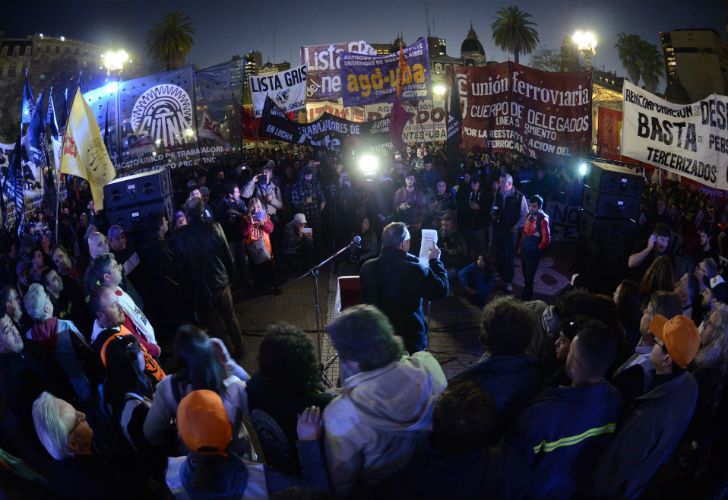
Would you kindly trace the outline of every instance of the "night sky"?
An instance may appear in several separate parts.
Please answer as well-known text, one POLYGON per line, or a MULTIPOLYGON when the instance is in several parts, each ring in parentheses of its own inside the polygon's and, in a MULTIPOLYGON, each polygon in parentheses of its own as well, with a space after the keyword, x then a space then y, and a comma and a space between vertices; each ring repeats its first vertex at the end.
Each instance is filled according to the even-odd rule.
MULTIPOLYGON (((137 57, 144 56, 143 49, 147 30, 169 10, 182 10, 189 14, 196 28, 195 45, 187 61, 203 67, 227 60, 232 56, 256 49, 263 53, 263 60, 298 62, 300 45, 320 44, 363 39, 371 43, 391 42, 401 30, 407 43, 427 34, 426 9, 429 5, 431 33, 447 39, 449 56, 459 57, 461 44, 472 22, 489 60, 504 61, 509 56, 496 48, 492 40, 490 26, 497 9, 512 2, 478 0, 428 1, 313 1, 265 0, 259 3, 239 0, 132 1, 98 0, 82 2, 65 1, 0 0, 0 27, 8 37, 21 37, 36 33, 68 37, 126 48, 137 57)), ((723 2, 716 0, 615 0, 611 1, 577 0, 521 0, 515 4, 532 14, 542 44, 558 50, 564 36, 578 29, 590 29, 596 33, 598 44, 593 66, 625 74, 614 47, 618 32, 635 33, 659 47, 658 32, 682 28, 713 28, 724 36, 725 17, 723 2)))

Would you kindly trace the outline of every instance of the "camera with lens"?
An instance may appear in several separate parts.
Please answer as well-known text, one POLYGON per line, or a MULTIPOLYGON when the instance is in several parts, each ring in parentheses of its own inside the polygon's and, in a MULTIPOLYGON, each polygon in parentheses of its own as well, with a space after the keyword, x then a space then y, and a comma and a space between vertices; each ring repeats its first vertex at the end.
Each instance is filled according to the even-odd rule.
POLYGON ((502 215, 502 211, 500 207, 495 205, 493 205, 491 209, 491 219, 496 223, 500 223, 501 221, 502 215))

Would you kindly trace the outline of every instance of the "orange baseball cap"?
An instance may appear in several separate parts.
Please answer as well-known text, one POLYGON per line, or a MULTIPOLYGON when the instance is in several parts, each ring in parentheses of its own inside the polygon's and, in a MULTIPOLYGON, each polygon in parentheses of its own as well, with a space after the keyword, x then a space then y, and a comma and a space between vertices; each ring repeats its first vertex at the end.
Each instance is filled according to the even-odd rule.
POLYGON ((177 424, 179 435, 186 446, 193 452, 203 454, 226 454, 226 450, 232 439, 232 427, 230 423, 221 398, 217 393, 209 390, 195 390, 186 395, 180 402, 177 409, 177 424))
POLYGON ((691 318, 681 315, 676 316, 669 320, 664 316, 658 314, 654 316, 650 324, 650 331, 658 338, 662 340, 673 362, 684 369, 695 359, 700 347, 700 339, 697 328, 691 318))

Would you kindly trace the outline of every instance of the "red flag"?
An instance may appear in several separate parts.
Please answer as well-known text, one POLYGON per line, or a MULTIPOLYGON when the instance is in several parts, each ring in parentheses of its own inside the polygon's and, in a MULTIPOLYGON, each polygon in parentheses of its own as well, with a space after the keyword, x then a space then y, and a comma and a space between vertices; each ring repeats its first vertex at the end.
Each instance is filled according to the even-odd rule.
POLYGON ((398 96, 396 96, 391 110, 389 127, 391 140, 394 149, 401 151, 405 149, 405 145, 402 139, 402 134, 407 122, 415 115, 406 111, 401 104, 398 96))
POLYGON ((399 65, 399 77, 397 83, 397 89, 396 93, 397 97, 401 96, 402 89, 405 71, 407 67, 402 44, 401 39, 400 42, 399 65))

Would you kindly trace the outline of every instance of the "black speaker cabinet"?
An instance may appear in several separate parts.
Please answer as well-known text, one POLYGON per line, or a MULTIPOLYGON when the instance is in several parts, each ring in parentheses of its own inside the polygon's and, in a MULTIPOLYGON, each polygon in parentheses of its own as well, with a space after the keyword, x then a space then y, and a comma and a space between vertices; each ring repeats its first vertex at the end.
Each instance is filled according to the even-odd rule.
POLYGON ((584 188, 582 208, 586 211, 598 217, 633 218, 635 219, 639 217, 640 209, 640 197, 601 193, 586 186, 584 188))
POLYGON ((104 187, 104 208, 113 209, 134 206, 162 199, 171 195, 171 183, 168 169, 163 168, 115 179, 104 187))
POLYGON ((598 162, 591 162, 591 168, 584 180, 585 187, 588 187, 597 192, 622 196, 627 196, 640 197, 644 187, 644 180, 641 174, 637 174, 632 170, 626 167, 598 162))
POLYGON ((109 225, 119 225, 128 232, 144 230, 147 217, 154 212, 164 215, 168 220, 172 220, 172 204, 170 195, 166 197, 142 204, 126 207, 107 210, 107 217, 109 225))
POLYGON ((639 227, 636 221, 629 219, 602 217, 598 217, 583 210, 580 215, 579 227, 581 238, 588 241, 598 243, 618 244, 631 243, 638 231, 639 227))

